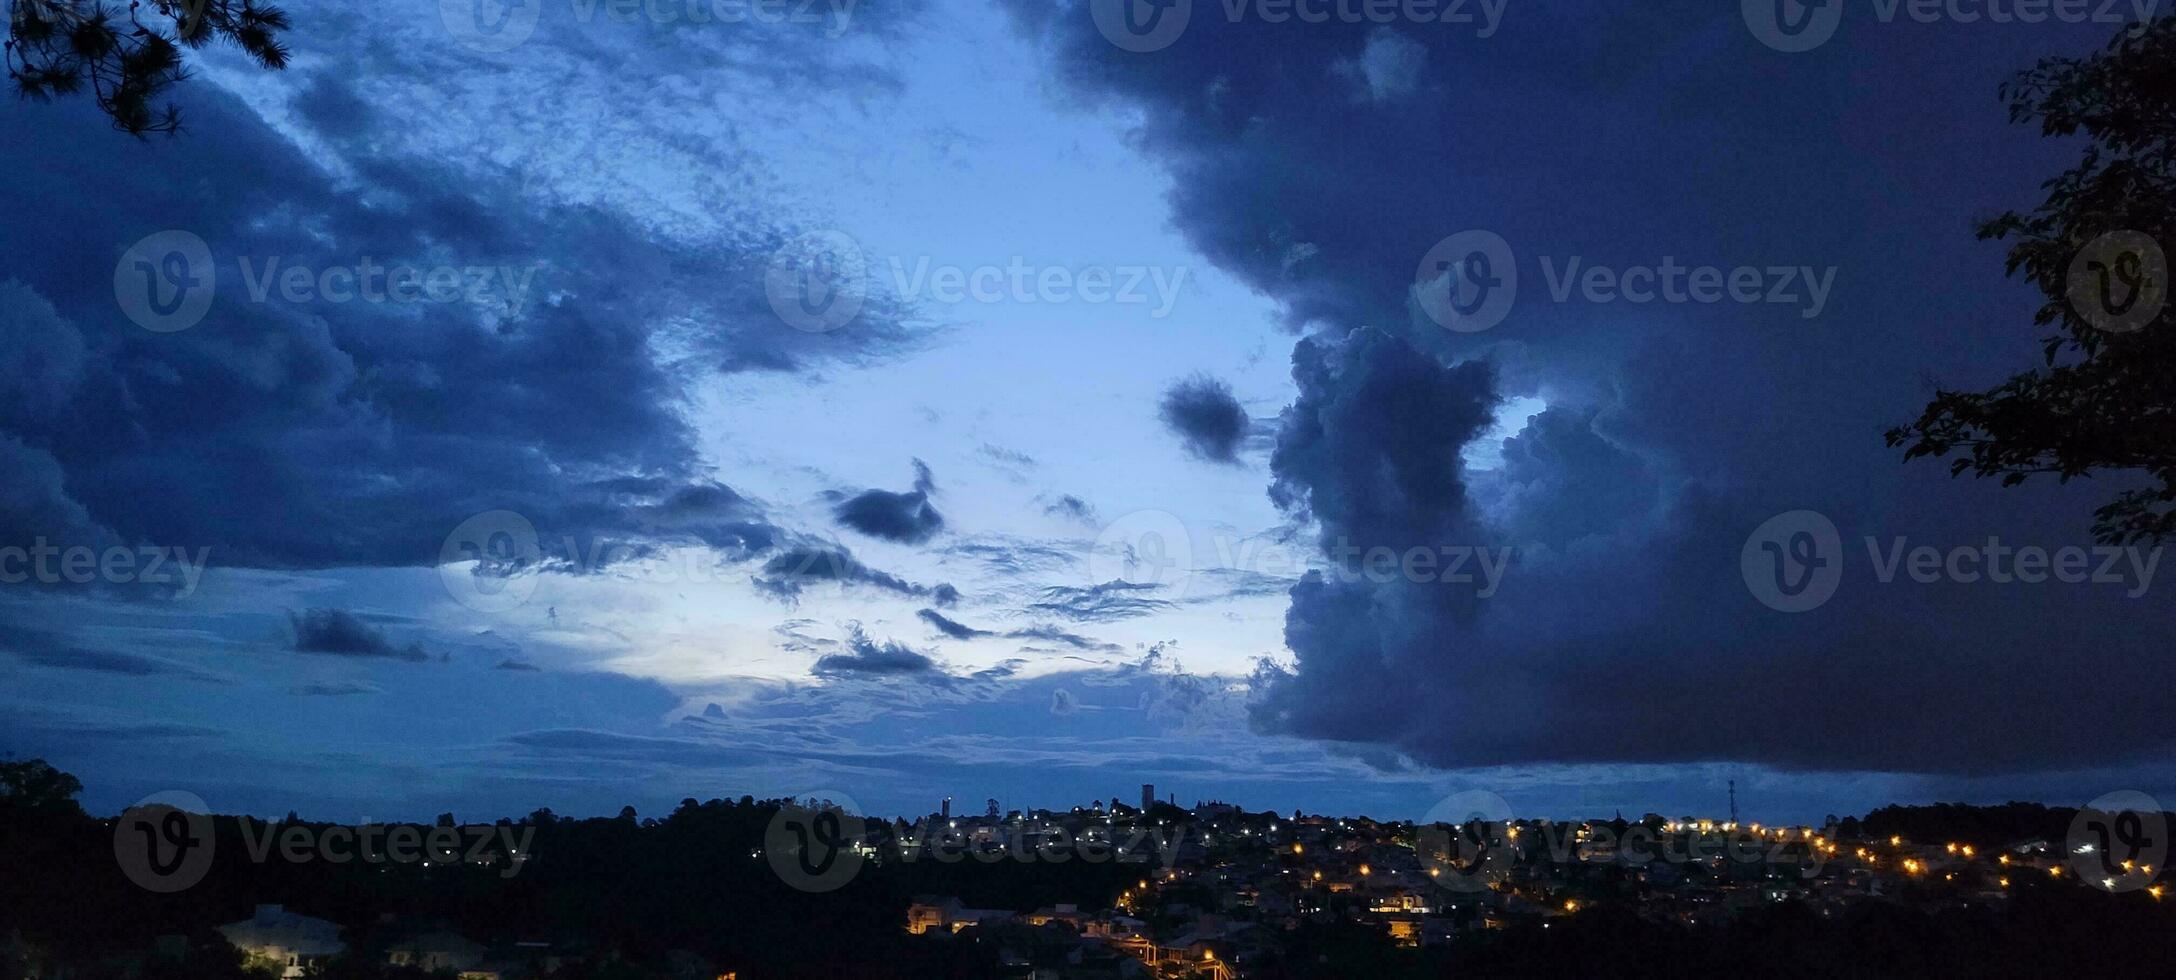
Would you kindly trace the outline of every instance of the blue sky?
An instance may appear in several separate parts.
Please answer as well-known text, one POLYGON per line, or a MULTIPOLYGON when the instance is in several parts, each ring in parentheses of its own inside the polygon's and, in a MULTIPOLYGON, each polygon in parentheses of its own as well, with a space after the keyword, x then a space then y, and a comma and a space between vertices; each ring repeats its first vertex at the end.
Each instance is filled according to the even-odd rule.
POLYGON ((2096 486, 1996 488, 1901 464, 1879 437, 1941 384, 1986 384, 2034 357, 2033 297, 1970 222, 2018 205, 2076 150, 2006 124, 1994 86, 2038 56, 2091 50, 2111 24, 1886 23, 1855 7, 1826 45, 1794 55, 1763 44, 1737 11, 1682 3, 1619 13, 1511 2, 1494 25, 1276 22, 1201 2, 1174 44, 1142 53, 1111 44, 1083 3, 863 3, 806 24, 618 22, 584 4, 541 0, 534 31, 505 51, 467 43, 460 6, 297 4, 293 67, 269 74, 215 49, 179 93, 190 131, 144 144, 110 132, 83 101, 5 103, 11 223, 0 313, 16 343, 0 386, 0 531, 23 546, 209 550, 195 588, 111 580, 0 586, 0 747, 78 772, 94 811, 181 789, 221 809, 338 818, 667 809, 684 797, 828 793, 883 812, 926 812, 941 797, 1060 807, 1157 784, 1181 798, 1413 818, 1461 790, 1496 791, 1521 813, 1714 812, 1730 779, 1756 817, 1804 820, 1900 800, 2032 798, 2074 804, 2118 788, 2175 795, 2151 691, 2166 690, 2167 604, 2144 583, 1882 582, 1864 544, 2086 546, 2096 486), (1806 269, 1802 301, 1643 303, 1551 288, 1574 255, 1584 266, 1806 269), (1739 569, 1749 533, 1799 509, 1839 527, 1845 578, 1832 600, 1801 614, 1769 608, 1739 569), (1499 236, 1520 288, 1500 323, 1448 330, 1410 298, 1432 245, 1473 228, 1499 236), (366 263, 524 272, 455 302, 254 296, 250 279, 271 260, 314 273, 366 263), (217 289, 199 322, 147 330, 115 296, 139 241, 170 230, 204 241, 217 289), (767 271, 814 235, 861 258, 859 315, 814 331, 787 323, 765 291, 767 271), (1336 576, 1336 544, 1510 556, 1485 584, 1356 581, 1336 576), (539 542, 514 568, 442 560, 480 514, 539 542), (953 302, 940 276, 1015 268, 1067 285, 953 302), (1082 298, 1085 271, 1135 284, 1120 302, 1082 298), (1153 540, 1175 567, 1126 562, 1153 540))

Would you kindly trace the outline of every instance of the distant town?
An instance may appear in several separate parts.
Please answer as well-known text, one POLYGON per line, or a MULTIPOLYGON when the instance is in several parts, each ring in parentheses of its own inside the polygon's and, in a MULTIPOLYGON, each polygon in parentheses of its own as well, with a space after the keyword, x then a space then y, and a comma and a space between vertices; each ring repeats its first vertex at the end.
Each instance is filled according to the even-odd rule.
POLYGON ((487 824, 380 824, 363 827, 197 814, 159 803, 100 820, 75 807, 70 777, 16 771, 0 810, 0 859, 17 872, 0 881, 0 977, 456 977, 473 980, 557 977, 982 976, 1029 979, 1487 975, 1710 958, 1700 969, 1728 969, 1742 957, 1873 964, 1872 955, 1973 956, 2001 973, 2023 964, 2165 968, 2174 903, 2164 901, 2167 813, 2028 805, 1890 807, 1813 826, 1773 826, 1742 817, 1646 814, 1574 821, 1474 817, 1427 823, 1253 809, 1208 799, 1185 806, 1145 785, 1138 801, 1100 800, 1066 810, 956 812, 948 799, 918 818, 871 819, 820 800, 688 800, 669 815, 573 819, 543 811, 487 824))

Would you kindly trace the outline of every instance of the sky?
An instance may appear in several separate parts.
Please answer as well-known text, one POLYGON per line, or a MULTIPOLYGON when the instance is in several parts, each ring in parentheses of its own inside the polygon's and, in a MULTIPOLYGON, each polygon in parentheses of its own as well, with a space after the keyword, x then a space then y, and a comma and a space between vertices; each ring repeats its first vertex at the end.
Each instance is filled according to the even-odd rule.
POLYGON ((1993 7, 1824 6, 1794 35, 1748 4, 1333 4, 1179 0, 1152 23, 1120 3, 960 0, 757 6, 705 1, 349 4, 294 3, 291 67, 271 73, 213 47, 176 92, 186 132, 143 142, 112 131, 86 100, 0 101, 7 267, 0 279, 0 550, 0 685, 0 749, 76 772, 94 813, 178 790, 221 811, 342 819, 669 811, 682 797, 824 795, 882 813, 1070 806, 1139 794, 1406 819, 1478 790, 1523 816, 1723 813, 1732 784, 1749 819, 1808 821, 1894 802, 2039 800, 2073 806, 2117 789, 2176 797, 2163 713, 2170 615, 2153 550, 2091 555, 2090 513, 2121 477, 2003 489, 1900 460, 1881 432, 1915 416, 1936 387, 1983 387, 2035 362, 2037 297, 1972 223, 2032 203, 2080 148, 2008 122, 1996 88, 2039 57, 2089 53, 2120 28, 2094 13, 2024 24, 1993 7), (2089 572, 2067 582, 1991 574, 1983 549, 2089 549, 2089 572), (1811 594, 1763 549, 1815 548, 1811 594), (1906 554, 1939 555, 1922 582, 1906 554))

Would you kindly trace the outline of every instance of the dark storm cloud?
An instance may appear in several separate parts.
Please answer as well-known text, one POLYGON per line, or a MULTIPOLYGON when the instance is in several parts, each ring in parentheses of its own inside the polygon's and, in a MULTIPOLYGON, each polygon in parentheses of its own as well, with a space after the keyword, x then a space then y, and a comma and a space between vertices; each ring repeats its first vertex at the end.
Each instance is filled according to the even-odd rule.
POLYGON ((930 609, 923 609, 917 612, 918 617, 943 634, 957 640, 970 640, 1001 636, 1010 639, 1018 639, 1057 643, 1079 650, 1113 653, 1124 650, 1120 645, 1101 641, 1051 625, 1037 625, 1017 628, 1000 633, 996 631, 970 627, 930 609))
POLYGON ((669 541, 698 542, 720 550, 732 557, 747 557, 780 545, 787 532, 768 522, 761 507, 724 484, 713 481, 700 481, 683 485, 656 478, 621 478, 598 485, 594 488, 610 494, 609 504, 624 509, 646 537, 669 541))
POLYGON ((1048 516, 1058 517, 1074 521, 1093 527, 1096 523, 1096 512, 1093 506, 1081 498, 1070 494, 1064 494, 1057 497, 1046 505, 1043 512, 1048 516))
MULTIPOLYGON (((1444 580, 1311 573, 1292 589, 1285 639, 1297 662, 1263 667, 1251 718, 1267 730, 1345 741, 1382 743, 1422 762, 1453 767, 1576 761, 1671 762, 1740 758, 1783 768, 1963 772, 1991 767, 2054 768, 2078 758, 2139 758, 2154 750, 2145 698, 2038 681, 2048 650, 2063 647, 2073 670, 2157 674, 2148 637, 2130 628, 2124 593, 2064 587, 1992 591, 1966 583, 1882 586, 1867 574, 1816 612, 1794 617, 1760 607, 1739 575, 1739 550, 1765 510, 1696 485, 1674 498, 1656 496, 1645 464, 1594 429, 1587 415, 1544 413, 1509 449, 1502 472, 1461 473, 1458 451, 1487 419, 1491 377, 1482 361, 1445 365, 1388 334, 1362 329, 1341 341, 1303 340, 1293 356, 1299 392, 1274 461, 1273 499, 1319 525, 1325 544, 1437 552, 1444 546, 1512 549, 1509 567, 1494 594, 1444 580), (2017 697, 2087 724, 2021 738, 1996 705, 2017 697), (1504 521, 1479 514, 1469 482, 1496 483, 1504 521), (2058 621, 2095 639, 2079 646, 2056 639, 2058 621)), ((1852 539, 1841 562, 1867 549, 1852 539)))
POLYGON ((490 179, 428 159, 382 156, 368 115, 323 110, 356 102, 332 71, 308 79, 302 123, 338 165, 305 154, 214 85, 191 91, 191 137, 119 154, 99 116, 78 104, 22 105, 0 139, 0 157, 26 176, 0 192, 9 214, 39 214, 67 201, 67 220, 16 222, 0 310, 11 340, 0 371, 0 465, 23 491, 0 501, 0 539, 133 540, 213 549, 221 565, 275 568, 429 564, 455 526, 483 511, 516 510, 548 536, 700 542, 747 554, 770 547, 778 535, 755 508, 706 474, 681 411, 688 383, 704 369, 798 369, 883 356, 913 342, 878 306, 851 329, 818 334, 784 328, 763 304, 759 269, 783 231, 746 227, 736 248, 676 246, 618 213, 526 195, 516 174, 490 179), (212 303, 201 323, 169 334, 143 330, 119 314, 109 270, 134 241, 169 228, 200 236, 212 253, 212 303), (289 296, 251 282, 268 271, 363 269, 473 267, 495 287, 449 303, 289 296), (695 373, 661 361, 659 349, 689 352, 695 373))
POLYGON ((803 544, 785 549, 767 560, 754 580, 758 588, 781 599, 794 599, 809 584, 832 582, 844 585, 866 585, 908 597, 929 598, 941 606, 958 602, 959 592, 947 582, 930 588, 863 564, 842 546, 803 544))
POLYGON ((1050 625, 1039 625, 1010 630, 1005 635, 1010 638, 1036 640, 1057 643, 1079 650, 1113 653, 1122 651, 1123 647, 1118 644, 1102 641, 1050 625))
POLYGON ((1366 548, 1409 540, 1435 540, 1446 544, 1475 543, 1475 533, 1468 509, 1459 451, 1490 424, 1496 399, 1492 367, 1476 360, 1445 370, 1399 339, 1380 331, 1362 328, 1343 340, 1307 339, 1296 345, 1291 360, 1300 398, 1284 413, 1282 434, 1272 458, 1271 500, 1290 514, 1318 523, 1326 538, 1366 548))
POLYGON ((1066 567, 1081 560, 1079 552, 1023 539, 1004 536, 987 536, 979 540, 955 542, 944 549, 945 554, 972 558, 999 572, 1012 576, 1066 567))
POLYGON ((398 648, 386 638, 382 632, 348 611, 329 608, 314 608, 289 616, 294 636, 293 649, 298 652, 326 654, 351 657, 381 658, 420 662, 430 659, 418 643, 398 648))
POLYGON ((1521 432, 1503 441, 1501 467, 1479 491, 1489 509, 1517 516, 1512 535, 1521 540, 1563 549, 1584 538, 1612 534, 1620 521, 1639 516, 1662 500, 1662 488, 1646 460, 1612 442, 1598 428, 1599 412, 1553 407, 1533 417, 1521 432))
POLYGON ((1160 401, 1159 414, 1166 426, 1179 436, 1188 452, 1198 458, 1213 462, 1238 463, 1237 452, 1250 427, 1250 419, 1226 382, 1204 375, 1197 375, 1174 383, 1166 389, 1160 401))
POLYGON ((856 627, 847 641, 847 652, 819 657, 810 672, 820 677, 873 676, 913 676, 937 679, 950 679, 932 658, 895 641, 875 641, 856 627))
POLYGON ((1090 587, 1054 586, 1043 589, 1038 600, 1027 607, 1033 611, 1056 614, 1079 622, 1107 622, 1144 616, 1170 608, 1171 602, 1149 596, 1162 588, 1154 584, 1114 580, 1090 587))
POLYGON ((916 476, 912 491, 898 492, 870 489, 841 500, 834 506, 834 515, 841 524, 871 536, 903 543, 920 543, 926 541, 944 527, 943 516, 928 502, 935 489, 929 466, 917 459, 912 461, 916 476))
POLYGON ((311 696, 334 697, 382 693, 382 689, 372 684, 356 682, 327 682, 299 685, 293 689, 293 693, 300 696, 311 696))
POLYGON ((917 616, 945 635, 958 640, 966 640, 995 635, 993 631, 970 627, 951 619, 932 609, 925 608, 918 611, 917 616))
POLYGON ((1924 405, 1930 379, 1974 388, 2036 361, 2035 295, 2002 279, 2001 253, 1968 235, 1973 218, 2038 200, 2061 155, 2006 122, 1995 87, 2042 56, 2097 48, 2109 25, 2000 33, 1901 23, 1839 34, 1821 53, 1829 68, 1781 57, 1750 35, 1733 5, 1519 8, 1488 41, 1442 25, 1308 24, 1197 16, 1173 46, 1146 56, 1117 49, 1080 8, 1008 0, 1021 31, 1043 46, 1076 98, 1138 118, 1137 143, 1165 169, 1174 224, 1211 262, 1275 300, 1302 341, 1292 360, 1299 401, 1282 419, 1271 495, 1325 544, 1398 549, 1511 548, 1501 588, 1485 600, 1474 586, 1316 573, 1293 587, 1285 637, 1294 659, 1264 668, 1252 720, 1265 731, 1380 745, 1431 766, 1728 760, 1795 768, 1978 773, 2104 765, 2163 754, 2171 739, 2145 690, 2167 690, 2176 672, 2121 587, 1879 582, 1863 541, 1935 545, 2089 545, 2090 492, 2048 485, 2002 491, 1899 465, 1879 434, 1924 405), (1551 287, 1574 256, 1587 268, 1796 266, 1835 272, 1834 291, 1816 318, 1801 305, 1607 302, 1551 287), (1749 533, 1770 516, 1805 507, 1836 520, 1851 569, 1828 605, 1794 617, 1755 602, 1738 566, 1749 533), (1501 234, 1522 279, 1508 317, 1483 333, 1453 333, 1427 320, 1415 304, 1416 272, 1434 245, 1468 228, 1501 234), (1491 424, 1499 399, 1531 397, 1550 406, 1504 444, 1501 468, 1467 473, 1460 457, 1491 424), (2018 726, 2007 707, 2024 701, 2050 725, 2018 726))

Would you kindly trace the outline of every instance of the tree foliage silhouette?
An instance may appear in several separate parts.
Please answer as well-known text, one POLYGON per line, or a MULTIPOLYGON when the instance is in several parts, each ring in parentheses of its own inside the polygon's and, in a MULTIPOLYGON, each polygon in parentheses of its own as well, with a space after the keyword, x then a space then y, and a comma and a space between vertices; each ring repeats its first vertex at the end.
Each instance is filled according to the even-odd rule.
POLYGON ((161 99, 170 87, 190 75, 182 60, 181 47, 199 49, 221 38, 237 45, 265 69, 284 69, 290 55, 277 36, 290 25, 281 9, 251 0, 130 0, 124 9, 102 0, 13 0, 5 52, 9 76, 22 96, 42 100, 89 91, 115 128, 140 137, 151 132, 173 133, 181 129, 179 108, 161 99))
POLYGON ((2030 213, 2007 212, 1979 225, 1979 238, 2011 240, 2006 273, 2031 280, 2047 298, 2033 317, 2036 327, 2056 326, 2043 344, 2043 364, 1983 392, 1939 391, 1917 420, 1887 431, 1888 445, 1905 447, 1904 458, 1960 456, 1951 461, 1951 475, 2000 476, 2005 487, 2042 473, 2064 482, 2101 472, 2142 474, 2149 485, 2122 490, 2095 511, 2094 535, 2104 543, 2162 539, 2176 532, 2176 328, 2168 308, 2167 262, 2162 252, 2176 219, 2176 18, 2121 30, 2104 49, 2086 58, 2048 58, 2015 76, 2000 89, 2014 123, 2038 121, 2044 137, 2086 138, 2081 161, 2043 184, 2047 198, 2030 213), (2111 233, 2127 233, 2132 242, 2152 242, 2113 257, 2098 253, 2111 233), (2105 312, 2137 310, 2133 321, 2112 326, 2105 312))
POLYGON ((74 798, 82 792, 82 785, 73 775, 57 769, 42 759, 16 761, 10 758, 0 760, 0 807, 57 810, 78 814, 82 812, 74 798))

